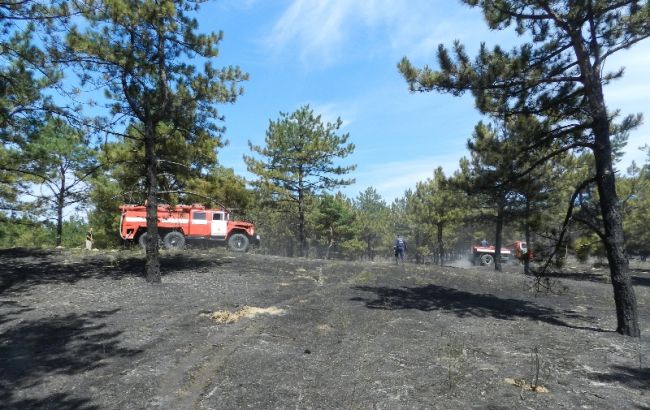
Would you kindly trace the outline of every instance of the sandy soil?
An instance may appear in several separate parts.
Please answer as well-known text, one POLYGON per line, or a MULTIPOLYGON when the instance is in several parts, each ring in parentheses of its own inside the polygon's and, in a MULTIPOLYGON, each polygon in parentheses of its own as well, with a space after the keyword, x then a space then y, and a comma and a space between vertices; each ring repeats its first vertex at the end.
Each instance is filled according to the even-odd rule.
POLYGON ((631 339, 612 332, 616 325, 612 290, 604 270, 572 266, 555 275, 554 295, 531 292, 532 279, 523 275, 520 267, 510 265, 503 274, 482 267, 465 268, 293 259, 248 254, 238 255, 219 249, 190 251, 163 255, 163 284, 150 285, 141 278, 142 253, 131 252, 40 251, 16 249, 0 251, 0 408, 14 409, 42 408, 111 409, 352 408, 358 409, 433 408, 546 409, 551 408, 650 409, 650 267, 634 264, 633 276, 641 321, 642 339, 631 339))

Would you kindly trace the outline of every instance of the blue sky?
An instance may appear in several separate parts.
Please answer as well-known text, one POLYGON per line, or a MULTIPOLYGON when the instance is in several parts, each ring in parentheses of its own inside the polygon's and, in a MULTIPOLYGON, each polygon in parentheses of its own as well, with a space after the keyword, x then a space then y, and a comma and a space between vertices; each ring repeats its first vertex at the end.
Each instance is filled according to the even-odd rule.
MULTIPOLYGON (((269 120, 279 118, 279 111, 291 113, 306 103, 330 122, 340 116, 344 123, 342 131, 348 133, 357 150, 343 162, 357 165, 355 184, 341 190, 351 198, 372 185, 387 202, 404 195, 405 190, 432 175, 435 168, 441 165, 448 175, 455 170, 461 157, 467 155, 466 142, 480 117, 470 96, 456 97, 438 93, 410 94, 395 66, 404 55, 418 66, 428 63, 435 66, 435 51, 439 43, 450 45, 454 39, 459 39, 473 56, 482 41, 488 44, 514 45, 518 39, 512 31, 492 32, 488 30, 479 11, 448 0, 219 0, 203 4, 199 17, 200 31, 224 31, 225 36, 215 66, 237 65, 250 74, 250 80, 244 83, 245 93, 234 105, 221 106, 220 110, 226 117, 226 137, 231 143, 219 152, 219 162, 249 179, 242 156, 250 153, 247 142, 262 146, 269 120)), ((650 122, 650 80, 646 74, 650 61, 650 41, 646 41, 611 59, 607 65, 610 70, 626 66, 625 77, 605 89, 609 108, 619 108, 623 114, 642 112, 650 122)), ((645 157, 637 147, 650 142, 650 126, 645 124, 631 134, 622 169, 633 160, 642 163, 645 157)))

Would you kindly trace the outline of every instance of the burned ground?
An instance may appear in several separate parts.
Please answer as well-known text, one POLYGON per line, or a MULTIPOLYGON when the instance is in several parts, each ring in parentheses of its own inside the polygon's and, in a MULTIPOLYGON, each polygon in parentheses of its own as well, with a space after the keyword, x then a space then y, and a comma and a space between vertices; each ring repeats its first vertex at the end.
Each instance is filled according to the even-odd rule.
POLYGON ((12 249, 0 252, 0 403, 7 408, 144 409, 307 408, 650 408, 650 366, 648 362, 650 323, 650 274, 647 266, 635 265, 632 272, 638 299, 643 338, 633 339, 617 335, 611 286, 603 269, 570 266, 555 274, 557 294, 532 293, 532 279, 521 274, 521 267, 511 266, 502 274, 482 267, 464 268, 292 259, 249 254, 238 255, 219 249, 163 254, 163 284, 149 285, 142 279, 143 255, 136 252, 81 252, 12 249), (220 323, 211 316, 213 312, 248 312, 244 307, 273 308, 273 314, 240 315, 231 323, 220 323))

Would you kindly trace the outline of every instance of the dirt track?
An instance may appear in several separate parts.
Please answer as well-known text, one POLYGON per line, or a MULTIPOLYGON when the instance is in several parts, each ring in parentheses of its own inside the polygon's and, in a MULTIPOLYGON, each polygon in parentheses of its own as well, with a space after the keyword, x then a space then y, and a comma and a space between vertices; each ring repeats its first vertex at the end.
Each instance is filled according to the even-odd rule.
POLYGON ((87 254, 20 250, 0 251, 0 363, 0 403, 7 408, 143 409, 318 408, 535 408, 650 409, 650 314, 650 274, 645 266, 634 271, 643 337, 639 341, 614 334, 615 316, 611 289, 601 271, 566 270, 562 295, 536 295, 528 290, 531 281, 512 266, 509 272, 498 274, 486 268, 463 269, 448 267, 319 261, 231 254, 219 249, 165 255, 163 285, 149 285, 140 277, 141 255, 127 252, 87 254), (209 316, 216 311, 236 313, 246 306, 278 309, 280 314, 263 314, 222 325, 209 316))

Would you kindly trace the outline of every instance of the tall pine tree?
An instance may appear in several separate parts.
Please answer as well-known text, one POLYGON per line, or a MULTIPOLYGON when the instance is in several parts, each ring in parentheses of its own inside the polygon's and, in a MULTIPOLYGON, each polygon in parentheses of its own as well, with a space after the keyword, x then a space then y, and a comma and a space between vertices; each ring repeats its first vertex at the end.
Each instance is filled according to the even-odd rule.
POLYGON ((355 169, 354 165, 343 166, 336 163, 337 159, 344 159, 355 150, 354 144, 348 142, 349 134, 336 134, 343 122, 339 119, 333 123, 323 123, 320 115, 316 115, 307 104, 291 114, 281 113, 281 118, 276 121, 270 121, 265 140, 266 147, 256 146, 249 142, 250 150, 261 157, 244 156, 248 171, 258 176, 257 180, 252 183, 260 189, 269 192, 274 201, 289 203, 298 212, 297 231, 300 256, 305 256, 306 248, 306 227, 307 199, 311 195, 353 183, 353 179, 343 178, 346 174, 355 169))
POLYGON ((136 138, 143 141, 147 214, 146 279, 150 282, 160 282, 157 218, 159 162, 157 147, 164 140, 177 133, 190 141, 206 136, 217 138, 223 129, 215 121, 220 119, 215 103, 234 102, 242 90, 237 84, 248 77, 236 67, 214 68, 211 60, 217 56, 217 46, 223 37, 223 33, 197 34, 198 22, 189 15, 198 10, 201 0, 161 0, 154 2, 142 0, 88 0, 73 3, 90 24, 82 29, 75 27, 70 31, 67 40, 70 54, 85 71, 82 79, 104 88, 113 114, 120 118, 127 118, 138 132, 136 138), (203 62, 202 69, 197 68, 194 62, 203 62))
POLYGON ((442 168, 438 167, 434 171, 433 178, 417 183, 414 194, 411 198, 412 208, 417 225, 430 232, 431 237, 429 241, 438 263, 443 267, 445 260, 445 254, 450 250, 445 248, 445 242, 449 242, 444 236, 445 230, 461 218, 463 205, 467 202, 463 201, 463 194, 449 183, 449 178, 446 177, 442 168))
MULTIPOLYGON (((649 1, 629 0, 616 1, 602 0, 571 2, 556 0, 535 1, 519 0, 463 0, 467 5, 481 7, 490 29, 501 30, 513 26, 520 35, 527 34, 530 41, 509 52, 497 46, 491 51, 483 44, 476 59, 472 61, 458 41, 454 45, 454 58, 443 44, 438 49, 439 71, 426 66, 417 70, 405 57, 399 64, 399 69, 413 91, 440 91, 458 95, 466 91, 471 91, 481 112, 498 116, 516 114, 535 115, 549 122, 551 130, 546 137, 529 142, 529 147, 560 142, 557 152, 563 152, 578 148, 591 150, 594 158, 594 171, 603 226, 600 236, 607 252, 617 314, 617 332, 636 337, 640 336, 635 293, 629 276, 629 265, 625 249, 621 210, 616 188, 611 135, 613 111, 607 109, 603 88, 609 82, 622 76, 623 69, 612 73, 603 72, 606 60, 615 53, 628 48, 650 36, 650 5, 649 1)), ((629 127, 636 125, 641 118, 635 117, 623 122, 629 127)), ((538 159, 542 163, 549 155, 538 159)))

